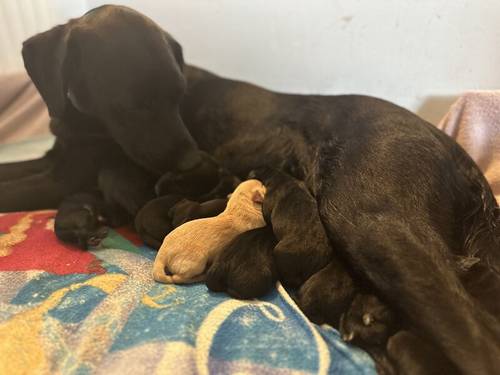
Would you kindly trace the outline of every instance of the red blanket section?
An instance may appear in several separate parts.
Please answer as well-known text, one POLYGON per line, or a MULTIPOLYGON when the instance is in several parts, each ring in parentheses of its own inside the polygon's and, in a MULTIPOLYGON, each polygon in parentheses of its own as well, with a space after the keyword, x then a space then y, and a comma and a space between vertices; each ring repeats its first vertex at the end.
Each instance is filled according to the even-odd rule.
POLYGON ((76 273, 92 273, 97 274, 106 272, 101 263, 91 252, 81 250, 58 241, 53 231, 53 219, 56 211, 40 211, 38 212, 24 212, 8 214, 0 216, 0 271, 16 271, 39 270, 61 275, 76 273))

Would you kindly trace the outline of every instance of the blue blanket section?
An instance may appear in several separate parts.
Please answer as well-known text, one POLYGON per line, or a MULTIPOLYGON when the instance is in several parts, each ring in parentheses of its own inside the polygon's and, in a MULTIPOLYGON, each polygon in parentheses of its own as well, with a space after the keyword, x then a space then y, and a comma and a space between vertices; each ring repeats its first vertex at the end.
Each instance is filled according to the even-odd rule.
POLYGON ((156 253, 150 249, 136 246, 113 231, 104 243, 105 248, 93 250, 107 272, 101 275, 87 274, 53 275, 43 271, 27 279, 10 300, 4 316, 8 320, 19 313, 32 311, 45 304, 44 323, 40 332, 43 337, 57 337, 59 341, 44 348, 46 357, 53 360, 51 368, 61 373, 117 373, 125 369, 134 373, 165 372, 165 365, 177 361, 182 374, 189 373, 221 374, 230 373, 289 374, 376 374, 374 364, 368 355, 361 350, 347 345, 341 340, 337 331, 327 326, 318 326, 309 322, 280 284, 265 297, 259 300, 243 301, 232 299, 223 293, 211 293, 204 284, 182 285, 167 285, 154 282, 151 277, 151 266, 156 253), (87 349, 97 342, 101 353, 87 349))

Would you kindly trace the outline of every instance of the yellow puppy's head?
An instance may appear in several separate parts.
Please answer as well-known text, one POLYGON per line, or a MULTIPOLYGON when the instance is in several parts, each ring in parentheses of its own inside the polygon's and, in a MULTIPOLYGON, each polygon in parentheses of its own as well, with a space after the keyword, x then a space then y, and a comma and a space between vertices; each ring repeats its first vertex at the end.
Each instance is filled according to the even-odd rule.
POLYGON ((266 191, 265 186, 259 180, 251 179, 240 183, 230 196, 227 206, 226 211, 231 211, 234 213, 242 213, 240 214, 251 213, 262 215, 262 205, 266 191))

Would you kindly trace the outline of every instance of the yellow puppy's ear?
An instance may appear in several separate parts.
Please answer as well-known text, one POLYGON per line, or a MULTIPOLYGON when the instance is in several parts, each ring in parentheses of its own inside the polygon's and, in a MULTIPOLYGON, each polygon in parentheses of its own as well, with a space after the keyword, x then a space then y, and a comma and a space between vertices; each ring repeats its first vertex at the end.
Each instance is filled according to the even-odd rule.
POLYGON ((255 204, 256 203, 262 204, 264 200, 264 193, 262 189, 257 189, 253 191, 252 196, 252 200, 255 204))
POLYGON ((227 198, 230 199, 233 194, 234 193, 231 193, 227 195, 227 198))

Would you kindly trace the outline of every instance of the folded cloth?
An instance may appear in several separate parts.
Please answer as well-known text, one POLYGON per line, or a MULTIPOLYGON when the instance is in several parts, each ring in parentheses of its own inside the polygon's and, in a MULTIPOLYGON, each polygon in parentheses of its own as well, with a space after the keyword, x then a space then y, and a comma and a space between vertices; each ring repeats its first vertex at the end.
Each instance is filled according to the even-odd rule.
POLYGON ((491 186, 497 200, 497 202, 500 198, 500 90, 486 91, 468 92, 463 95, 451 106, 449 111, 439 124, 438 128, 442 130, 457 141, 470 155, 485 175, 491 186))
POLYGON ((10 143, 31 137, 45 135, 49 134, 49 118, 46 106, 28 75, 24 72, 13 73, 0 75, 0 143, 10 143))

